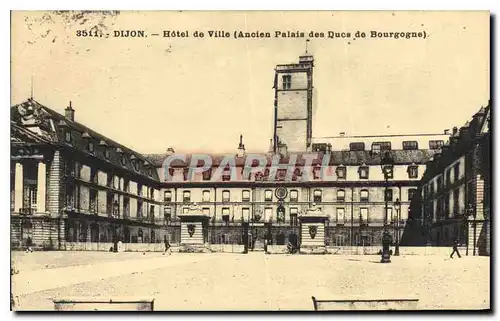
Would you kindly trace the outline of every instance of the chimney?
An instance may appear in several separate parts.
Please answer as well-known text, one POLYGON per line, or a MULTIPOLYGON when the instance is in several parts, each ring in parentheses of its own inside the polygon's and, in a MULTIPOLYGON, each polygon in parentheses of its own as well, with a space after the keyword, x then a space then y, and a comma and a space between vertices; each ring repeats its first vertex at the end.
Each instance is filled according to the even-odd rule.
POLYGON ((242 136, 240 133, 240 139, 238 148, 237 157, 243 157, 245 154, 245 148, 242 140, 242 136))
POLYGON ((445 129, 444 132, 445 135, 449 135, 449 129, 445 129))
POLYGON ((65 110, 65 117, 70 120, 73 121, 74 121, 74 117, 75 113, 74 109, 72 108, 72 104, 70 100, 69 105, 65 110))
POLYGON ((458 131, 458 127, 454 126, 456 127, 453 127, 452 134, 455 136, 456 135, 458 131))
POLYGON ((344 137, 345 136, 345 132, 340 132, 339 136, 340 134, 340 137, 344 137))

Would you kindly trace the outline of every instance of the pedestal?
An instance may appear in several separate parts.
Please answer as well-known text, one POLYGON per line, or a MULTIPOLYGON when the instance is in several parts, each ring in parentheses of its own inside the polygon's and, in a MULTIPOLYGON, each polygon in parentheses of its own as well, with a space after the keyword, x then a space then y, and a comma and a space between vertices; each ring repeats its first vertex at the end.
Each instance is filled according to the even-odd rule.
POLYGON ((209 219, 211 217, 201 214, 187 214, 185 215, 180 215, 181 223, 181 234, 180 247, 179 252, 209 252, 209 249, 206 245, 208 236, 206 232, 207 230, 209 219))
POLYGON ((300 232, 301 240, 299 252, 301 254, 327 254, 325 236, 325 224, 327 217, 323 215, 306 215, 299 217, 300 227, 300 232))

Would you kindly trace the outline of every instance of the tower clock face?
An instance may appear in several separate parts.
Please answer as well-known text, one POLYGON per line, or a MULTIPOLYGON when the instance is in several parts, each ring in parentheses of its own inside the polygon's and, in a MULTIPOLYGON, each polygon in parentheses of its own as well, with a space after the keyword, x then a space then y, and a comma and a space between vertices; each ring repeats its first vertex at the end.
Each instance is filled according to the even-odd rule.
POLYGON ((278 187, 275 192, 275 196, 280 200, 282 200, 287 196, 287 192, 286 188, 282 187, 278 187))

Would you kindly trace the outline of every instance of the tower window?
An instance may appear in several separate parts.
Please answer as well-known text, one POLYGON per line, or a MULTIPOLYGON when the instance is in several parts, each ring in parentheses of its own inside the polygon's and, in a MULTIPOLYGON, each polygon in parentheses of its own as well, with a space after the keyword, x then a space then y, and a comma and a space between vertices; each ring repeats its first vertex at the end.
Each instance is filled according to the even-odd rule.
POLYGON ((282 77, 283 85, 283 89, 286 90, 291 88, 291 75, 285 75, 283 76, 282 77))

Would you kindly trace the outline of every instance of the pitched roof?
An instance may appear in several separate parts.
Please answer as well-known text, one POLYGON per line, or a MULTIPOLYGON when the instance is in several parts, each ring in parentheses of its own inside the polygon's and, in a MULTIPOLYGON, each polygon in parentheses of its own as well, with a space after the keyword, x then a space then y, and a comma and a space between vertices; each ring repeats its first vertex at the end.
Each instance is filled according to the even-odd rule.
MULTIPOLYGON (((370 151, 333 151, 329 154, 319 153, 304 153, 291 154, 287 156, 279 158, 279 164, 287 164, 293 155, 297 155, 297 160, 294 164, 302 166, 306 163, 307 155, 318 155, 312 160, 312 165, 322 164, 322 162, 325 158, 330 157, 328 164, 331 165, 380 165, 383 154, 374 154, 370 151)), ((390 152, 395 164, 422 164, 428 161, 435 154, 436 150, 394 150, 390 152)), ((219 166, 226 157, 230 157, 235 158, 236 167, 244 167, 247 157, 258 155, 266 159, 267 165, 271 165, 273 160, 273 155, 263 153, 261 154, 249 154, 244 157, 237 157, 233 154, 198 154, 210 156, 212 160, 212 166, 219 166)), ((190 165, 192 157, 197 154, 175 154, 177 158, 169 164, 172 167, 186 167, 190 165), (180 159, 182 157, 185 161, 180 159)), ((144 156, 156 167, 161 167, 168 156, 167 154, 148 154, 144 156)), ((199 165, 203 165, 203 161, 198 161, 199 165)))
MULTIPOLYGON (((57 112, 45 106, 34 100, 30 99, 22 103, 11 107, 11 122, 15 128, 20 127, 25 127, 22 120, 28 117, 34 118, 33 123, 38 123, 43 130, 44 135, 51 135, 55 143, 71 148, 75 148, 84 153, 91 154, 88 150, 88 145, 91 141, 94 146, 94 156, 104 161, 108 161, 114 165, 125 168, 148 178, 158 180, 158 176, 157 171, 152 170, 150 176, 148 166, 149 162, 143 155, 103 135, 80 123, 69 119, 57 112), (65 142, 65 134, 69 129, 71 133, 71 143, 65 142), (138 159, 138 166, 136 171, 131 161, 134 158, 138 159), (108 147, 109 159, 105 158, 105 150, 103 146, 108 147), (122 164, 122 152, 124 156, 125 164, 122 164)), ((42 138, 40 134, 32 133, 42 138)))

